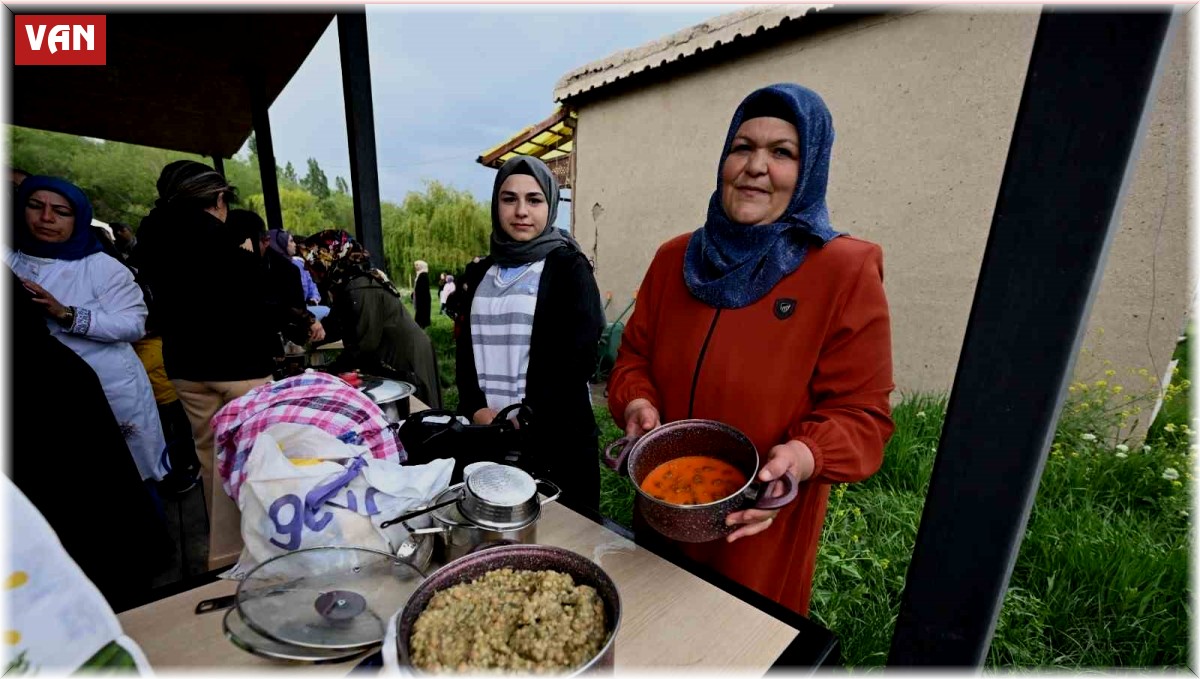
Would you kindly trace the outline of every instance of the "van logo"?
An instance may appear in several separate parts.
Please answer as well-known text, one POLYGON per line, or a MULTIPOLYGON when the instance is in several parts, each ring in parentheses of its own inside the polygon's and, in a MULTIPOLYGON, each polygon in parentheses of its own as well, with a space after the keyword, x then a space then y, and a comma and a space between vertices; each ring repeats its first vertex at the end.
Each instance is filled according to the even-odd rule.
POLYGON ((20 66, 33 65, 51 66, 56 65, 106 65, 106 15, 14 15, 14 65, 20 66))
POLYGON ((796 306, 796 300, 788 298, 775 299, 774 310, 777 319, 784 320, 791 316, 795 310, 796 306))

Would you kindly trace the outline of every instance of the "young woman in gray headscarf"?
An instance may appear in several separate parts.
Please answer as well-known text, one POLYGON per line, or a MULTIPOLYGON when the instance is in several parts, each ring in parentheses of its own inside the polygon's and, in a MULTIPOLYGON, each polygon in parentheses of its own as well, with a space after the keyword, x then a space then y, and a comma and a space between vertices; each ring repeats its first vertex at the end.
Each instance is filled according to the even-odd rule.
POLYGON ((461 413, 479 424, 490 423, 503 407, 523 401, 532 411, 530 439, 522 464, 562 486, 564 504, 597 510, 599 502, 598 431, 592 411, 588 379, 594 369, 597 343, 605 323, 599 292, 590 265, 570 235, 554 226, 559 198, 558 184, 547 166, 535 157, 515 156, 499 169, 494 184, 491 207, 492 227, 490 254, 467 277, 466 319, 458 337, 456 363, 461 413))

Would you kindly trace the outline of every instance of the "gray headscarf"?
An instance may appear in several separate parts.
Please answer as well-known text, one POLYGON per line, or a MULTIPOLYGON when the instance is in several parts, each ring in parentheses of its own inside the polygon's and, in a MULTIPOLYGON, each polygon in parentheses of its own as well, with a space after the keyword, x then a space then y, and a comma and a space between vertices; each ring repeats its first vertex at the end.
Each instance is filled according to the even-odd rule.
POLYGON ((559 189, 557 181, 545 163, 535 157, 518 155, 510 159, 498 170, 492 193, 491 209, 492 229, 490 253, 496 263, 502 266, 517 266, 542 260, 552 251, 560 247, 568 247, 578 251, 578 247, 568 233, 554 226, 559 200, 559 189), (498 206, 500 188, 506 179, 515 174, 523 174, 533 177, 538 183, 546 197, 548 208, 547 226, 537 237, 527 242, 516 241, 506 234, 500 226, 498 206))

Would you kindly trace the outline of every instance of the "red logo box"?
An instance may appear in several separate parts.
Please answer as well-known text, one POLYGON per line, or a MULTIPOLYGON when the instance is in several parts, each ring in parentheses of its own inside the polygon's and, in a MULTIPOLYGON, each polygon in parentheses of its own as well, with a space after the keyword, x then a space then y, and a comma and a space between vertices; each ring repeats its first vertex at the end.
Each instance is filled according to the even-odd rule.
POLYGON ((14 39, 15 65, 106 65, 106 15, 14 15, 14 39))

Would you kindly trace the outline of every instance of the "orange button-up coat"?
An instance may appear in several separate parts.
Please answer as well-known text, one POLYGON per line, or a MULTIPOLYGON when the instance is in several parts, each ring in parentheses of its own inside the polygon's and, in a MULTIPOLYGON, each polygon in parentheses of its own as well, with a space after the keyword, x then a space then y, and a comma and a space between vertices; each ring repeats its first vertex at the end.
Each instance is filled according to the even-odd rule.
POLYGON ((681 273, 689 234, 669 240, 659 249, 638 291, 635 309, 624 332, 609 383, 609 407, 620 428, 625 426, 624 411, 630 401, 645 397, 658 409, 663 423, 691 417, 718 420, 741 430, 754 442, 763 463, 771 447, 795 439, 812 449, 815 465, 811 478, 801 483, 797 500, 784 508, 765 532, 729 544, 724 541, 679 545, 688 556, 802 614, 807 614, 818 542, 831 484, 864 480, 880 467, 884 445, 893 431, 888 398, 893 388, 889 314, 882 281, 882 254, 880 246, 844 235, 820 248, 811 248, 800 267, 777 284, 766 296, 745 308, 717 310, 691 296, 681 273))

